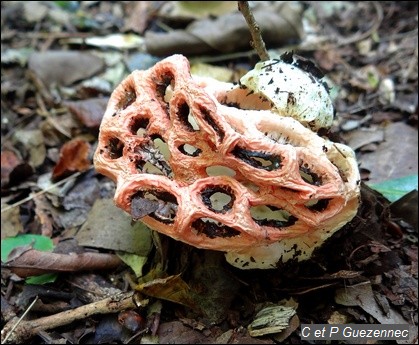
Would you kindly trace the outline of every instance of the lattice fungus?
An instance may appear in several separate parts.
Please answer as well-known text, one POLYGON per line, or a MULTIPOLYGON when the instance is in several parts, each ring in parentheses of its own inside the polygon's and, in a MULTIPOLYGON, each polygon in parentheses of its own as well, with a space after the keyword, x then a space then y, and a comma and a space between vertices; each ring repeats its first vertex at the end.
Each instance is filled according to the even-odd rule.
POLYGON ((301 261, 309 258, 314 250, 355 216, 359 202, 359 174, 354 153, 349 147, 320 137, 314 130, 329 126, 333 118, 333 109, 327 87, 317 69, 309 62, 298 59, 291 54, 285 54, 279 59, 262 62, 242 78, 239 85, 191 76, 188 59, 181 55, 174 55, 159 62, 150 70, 132 72, 113 92, 101 124, 98 145, 94 159, 96 169, 116 182, 115 203, 137 220, 141 220, 152 229, 196 247, 226 252, 227 261, 238 268, 274 268, 279 263, 294 259, 301 261))

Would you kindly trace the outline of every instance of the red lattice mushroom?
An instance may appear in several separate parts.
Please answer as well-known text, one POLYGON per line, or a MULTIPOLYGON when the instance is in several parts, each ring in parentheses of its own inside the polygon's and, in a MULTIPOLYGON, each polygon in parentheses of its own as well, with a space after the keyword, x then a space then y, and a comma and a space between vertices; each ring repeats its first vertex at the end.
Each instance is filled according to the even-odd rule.
MULTIPOLYGON (((245 85, 237 86, 210 79, 191 77, 188 59, 180 55, 175 55, 161 61, 149 70, 132 72, 113 92, 101 125, 98 146, 94 159, 96 170, 117 182, 115 201, 118 206, 153 229, 196 247, 224 251, 230 264, 242 268, 270 268, 292 258, 304 260, 331 235, 355 216, 359 200, 359 175, 354 154, 349 147, 323 139, 310 129, 330 122, 321 120, 318 126, 312 118, 304 125, 295 119, 283 115, 292 115, 291 103, 297 106, 316 95, 323 97, 327 90, 319 78, 300 68, 292 56, 286 54, 283 59, 259 64, 255 71, 262 73, 278 73, 269 66, 285 64, 300 72, 299 85, 291 91, 286 91, 293 78, 292 73, 271 84, 282 94, 287 93, 285 109, 268 90, 259 87, 264 79, 259 80, 251 91, 245 85), (314 88, 312 92, 299 92, 303 87, 314 88), (300 76, 306 74, 306 80, 300 76)), ((317 105, 311 100, 314 110, 307 109, 304 114, 319 113, 317 105)))

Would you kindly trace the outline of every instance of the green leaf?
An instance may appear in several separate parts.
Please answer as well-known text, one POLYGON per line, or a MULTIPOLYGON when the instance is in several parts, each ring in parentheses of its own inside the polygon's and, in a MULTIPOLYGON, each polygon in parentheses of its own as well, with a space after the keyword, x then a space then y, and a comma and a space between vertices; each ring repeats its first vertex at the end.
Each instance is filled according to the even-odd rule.
POLYGON ((54 1, 55 4, 59 7, 65 10, 72 12, 76 11, 79 7, 78 1, 54 1))
POLYGON ((42 285, 47 283, 51 283, 55 281, 58 275, 57 273, 47 273, 49 274, 44 274, 37 276, 28 277, 25 281, 27 284, 34 285, 42 285))
POLYGON ((411 175, 378 183, 367 183, 369 187, 377 191, 387 198, 389 201, 394 202, 413 190, 418 189, 418 174, 415 175, 411 175))
MULTIPOLYGON (((13 237, 9 237, 1 240, 1 258, 2 262, 6 262, 10 252, 14 249, 18 247, 24 246, 31 245, 33 249, 44 251, 48 252, 53 250, 54 246, 53 241, 48 237, 40 235, 30 234, 23 234, 13 237)), ((28 284, 44 284, 52 282, 57 278, 58 274, 54 273, 44 274, 27 278, 25 281, 28 284)))
POLYGON ((28 245, 32 245, 32 248, 42 251, 52 251, 54 247, 52 240, 48 237, 40 235, 30 234, 24 234, 13 237, 9 237, 1 240, 1 260, 6 263, 8 255, 11 251, 17 247, 25 246, 28 245))
POLYGON ((123 263, 127 264, 133 270, 136 276, 137 277, 141 277, 143 274, 143 268, 146 263, 148 259, 148 257, 146 256, 142 256, 134 254, 120 252, 116 254, 125 262, 123 263))

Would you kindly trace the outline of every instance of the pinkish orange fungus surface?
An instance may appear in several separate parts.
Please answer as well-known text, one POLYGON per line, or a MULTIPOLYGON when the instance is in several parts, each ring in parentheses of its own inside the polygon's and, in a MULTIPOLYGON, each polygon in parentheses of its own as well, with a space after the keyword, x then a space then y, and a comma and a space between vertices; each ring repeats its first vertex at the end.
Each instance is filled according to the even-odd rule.
MULTIPOLYGON (((207 78, 191 77, 188 59, 180 55, 174 55, 159 62, 150 70, 132 72, 113 92, 101 125, 98 145, 94 159, 96 169, 116 182, 115 203, 137 220, 141 220, 152 229, 199 248, 226 251, 229 263, 241 268, 272 268, 279 262, 293 258, 304 260, 327 238, 353 218, 357 210, 359 198, 359 175, 354 154, 350 148, 323 138, 291 117, 282 116, 271 108, 271 103, 256 93, 250 93, 245 88, 207 78)), ((280 90, 284 85, 276 85, 280 90)))

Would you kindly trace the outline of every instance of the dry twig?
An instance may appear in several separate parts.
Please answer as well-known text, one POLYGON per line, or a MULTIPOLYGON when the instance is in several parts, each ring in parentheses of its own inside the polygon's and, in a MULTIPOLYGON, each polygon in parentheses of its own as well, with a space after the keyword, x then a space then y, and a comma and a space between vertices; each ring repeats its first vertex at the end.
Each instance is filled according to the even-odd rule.
POLYGON ((252 38, 251 45, 256 51, 260 57, 261 61, 265 61, 270 59, 269 54, 266 49, 265 44, 262 38, 259 25, 256 22, 252 12, 249 7, 248 1, 238 1, 238 7, 241 12, 246 20, 249 27, 252 38))
MULTIPOLYGON (((59 186, 81 175, 84 172, 77 172, 67 177, 56 183, 55 183, 40 191, 32 194, 32 193, 27 197, 13 204, 1 208, 1 213, 2 213, 12 208, 16 207, 45 193, 53 189, 54 188, 59 186)), ((94 168, 92 164, 89 168, 89 169, 94 168)))
POLYGON ((110 297, 97 302, 92 303, 70 310, 32 320, 24 320, 20 321, 17 317, 9 321, 4 327, 1 333, 2 340, 2 344, 9 343, 22 343, 36 335, 38 332, 66 325, 77 320, 80 320, 96 314, 103 314, 114 313, 129 309, 147 305, 148 300, 143 300, 138 303, 135 300, 136 295, 132 292, 128 292, 115 296, 110 297))

